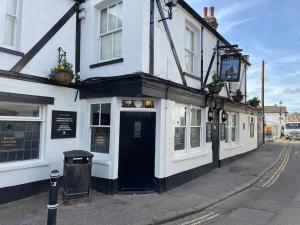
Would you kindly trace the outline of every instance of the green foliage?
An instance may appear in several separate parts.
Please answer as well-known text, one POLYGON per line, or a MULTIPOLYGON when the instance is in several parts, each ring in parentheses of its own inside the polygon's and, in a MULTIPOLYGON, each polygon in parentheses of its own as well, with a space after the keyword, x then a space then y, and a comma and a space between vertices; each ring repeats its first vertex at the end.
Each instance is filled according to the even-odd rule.
POLYGON ((214 74, 212 78, 212 82, 206 85, 209 86, 222 86, 222 88, 225 84, 226 83, 222 82, 217 74, 214 74))
POLYGON ((69 73, 73 75, 74 75, 73 66, 72 64, 68 62, 65 56, 64 56, 60 62, 59 61, 58 65, 51 69, 50 79, 51 77, 52 79, 55 75, 56 74, 60 72, 64 72, 69 73))
POLYGON ((237 89, 234 94, 234 96, 243 96, 243 95, 240 89, 237 89))

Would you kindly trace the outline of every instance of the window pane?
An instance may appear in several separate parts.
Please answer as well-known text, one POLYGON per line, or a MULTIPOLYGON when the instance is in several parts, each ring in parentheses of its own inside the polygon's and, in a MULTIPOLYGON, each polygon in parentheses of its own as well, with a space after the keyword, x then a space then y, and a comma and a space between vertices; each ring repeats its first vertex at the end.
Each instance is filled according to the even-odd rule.
POLYGON ((5 23, 5 29, 4 40, 4 44, 10 46, 14 46, 15 27, 15 18, 11 16, 7 15, 6 14, 5 23))
POLYGON ((232 128, 231 131, 231 138, 232 142, 235 142, 236 140, 236 132, 235 134, 236 129, 234 128, 232 128))
POLYGON ((112 45, 112 34, 110 34, 108 35, 102 36, 101 39, 101 60, 106 60, 111 59, 113 58, 112 45))
POLYGON ((212 140, 212 123, 207 122, 206 127, 206 142, 211 142, 212 140))
POLYGON ((193 73, 193 57, 194 57, 193 53, 189 52, 191 51, 185 50, 185 63, 186 71, 189 73, 193 73))
POLYGON ((175 127, 174 145, 174 147, 175 151, 180 150, 186 149, 185 148, 185 129, 187 128, 183 127, 175 127))
POLYGON ((250 136, 251 138, 254 137, 254 123, 250 123, 250 136))
POLYGON ((0 116, 7 116, 26 117, 39 117, 39 106, 20 105, 16 104, 0 103, 0 116))
POLYGON ((176 122, 175 126, 185 126, 186 124, 186 107, 182 106, 176 106, 175 109, 175 116, 176 122))
POLYGON ((109 146, 110 128, 108 127, 92 127, 91 130, 91 150, 92 152, 103 153, 109 153, 109 146))
POLYGON ((107 9, 105 9, 101 11, 101 19, 100 17, 101 22, 100 33, 102 34, 107 32, 107 9))
POLYGON ((198 127, 192 127, 191 130, 191 135, 190 139, 191 145, 192 148, 199 147, 200 145, 200 129, 202 128, 198 127))
POLYGON ((191 31, 191 37, 190 50, 194 52, 194 32, 191 31))
POLYGON ((105 104, 101 104, 101 125, 110 125, 110 121, 111 109, 111 104, 109 103, 105 104))
POLYGON ((0 162, 19 161, 39 158, 40 133, 40 122, 26 121, 0 121, 0 162))
POLYGON ((226 126, 225 131, 225 143, 228 143, 228 128, 226 126))
POLYGON ((91 107, 90 123, 92 125, 99 125, 99 119, 100 105, 98 104, 92 104, 91 107))
POLYGON ((112 5, 109 9, 108 14, 108 20, 109 18, 108 25, 108 31, 111 31, 116 30, 117 26, 117 7, 115 4, 113 7, 112 5))
POLYGON ((122 11, 123 5, 124 4, 120 3, 118 5, 118 11, 117 16, 118 14, 117 19, 117 26, 118 30, 120 28, 122 28, 122 11))
POLYGON ((236 127, 236 115, 233 115, 232 117, 231 124, 232 122, 232 126, 236 127))
POLYGON ((17 0, 7 0, 7 13, 14 15, 18 14, 17 13, 17 0))
POLYGON ((186 33, 185 44, 185 48, 189 50, 192 48, 190 48, 191 38, 191 34, 189 29, 187 27, 186 29, 186 33))
POLYGON ((113 35, 113 45, 114 47, 113 52, 113 56, 114 58, 118 58, 122 57, 122 31, 118 31, 120 32, 115 32, 113 35))
POLYGON ((201 126, 201 110, 199 109, 192 108, 191 111, 191 126, 201 126))

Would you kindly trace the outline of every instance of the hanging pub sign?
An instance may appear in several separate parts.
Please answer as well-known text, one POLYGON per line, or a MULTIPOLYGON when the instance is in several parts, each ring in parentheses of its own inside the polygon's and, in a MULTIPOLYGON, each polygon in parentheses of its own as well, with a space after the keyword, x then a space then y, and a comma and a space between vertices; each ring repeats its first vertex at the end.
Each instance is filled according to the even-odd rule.
POLYGON ((76 128, 77 114, 76 112, 64 111, 52 111, 52 122, 51 139, 73 138, 77 137, 76 136, 76 128))
POLYGON ((221 62, 220 77, 221 81, 234 82, 239 82, 240 77, 241 59, 241 54, 231 54, 229 55, 222 55, 221 58, 221 62))

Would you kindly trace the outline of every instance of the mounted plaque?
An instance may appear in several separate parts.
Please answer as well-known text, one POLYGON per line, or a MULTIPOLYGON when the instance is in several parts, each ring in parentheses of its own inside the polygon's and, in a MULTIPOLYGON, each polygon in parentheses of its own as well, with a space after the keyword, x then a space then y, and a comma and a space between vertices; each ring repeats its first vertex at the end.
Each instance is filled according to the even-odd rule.
POLYGON ((222 55, 221 58, 221 62, 220 77, 221 81, 234 82, 239 82, 240 78, 241 59, 241 54, 231 54, 229 55, 222 55))
POLYGON ((77 116, 77 112, 63 111, 52 111, 52 124, 51 135, 51 139, 73 138, 77 137, 76 136, 76 128, 77 116))

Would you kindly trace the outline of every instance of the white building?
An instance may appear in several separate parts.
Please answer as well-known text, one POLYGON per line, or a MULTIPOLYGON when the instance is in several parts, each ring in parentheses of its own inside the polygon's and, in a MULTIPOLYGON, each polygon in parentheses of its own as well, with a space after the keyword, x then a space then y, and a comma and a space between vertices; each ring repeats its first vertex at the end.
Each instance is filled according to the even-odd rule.
POLYGON ((165 1, 153 0, 89 0, 79 6, 83 1, 63 0, 33 0, 29 1, 15 0, 0 0, 0 144, 0 189, 1 203, 25 197, 47 189, 49 172, 54 169, 63 170, 63 151, 80 149, 93 152, 92 188, 111 195, 119 191, 155 190, 160 193, 170 189, 257 148, 257 110, 245 104, 246 98, 240 103, 234 103, 227 92, 239 89, 246 95, 246 74, 249 57, 241 56, 240 77, 239 82, 228 82, 221 92, 219 97, 209 95, 205 90, 205 84, 212 82, 212 75, 220 71, 220 59, 225 50, 237 50, 204 20, 215 22, 213 15, 203 18, 182 0, 177 5, 172 20, 159 21, 162 17, 160 10, 165 1), (75 65, 75 71, 81 73, 81 84, 66 86, 49 79, 50 69, 57 65, 57 50, 60 46, 66 52, 68 60, 75 65), (71 133, 65 139, 63 133, 57 134, 54 125, 55 114, 67 114, 76 122, 71 133), (223 123, 221 117, 223 109, 227 112, 228 120, 223 123), (214 119, 209 123, 208 113, 214 114, 214 119))
POLYGON ((284 124, 288 115, 287 107, 285 106, 279 105, 276 105, 272 106, 265 106, 264 112, 265 116, 265 122, 267 127, 271 127, 270 128, 272 131, 272 137, 276 138, 280 138, 283 131, 284 124))

